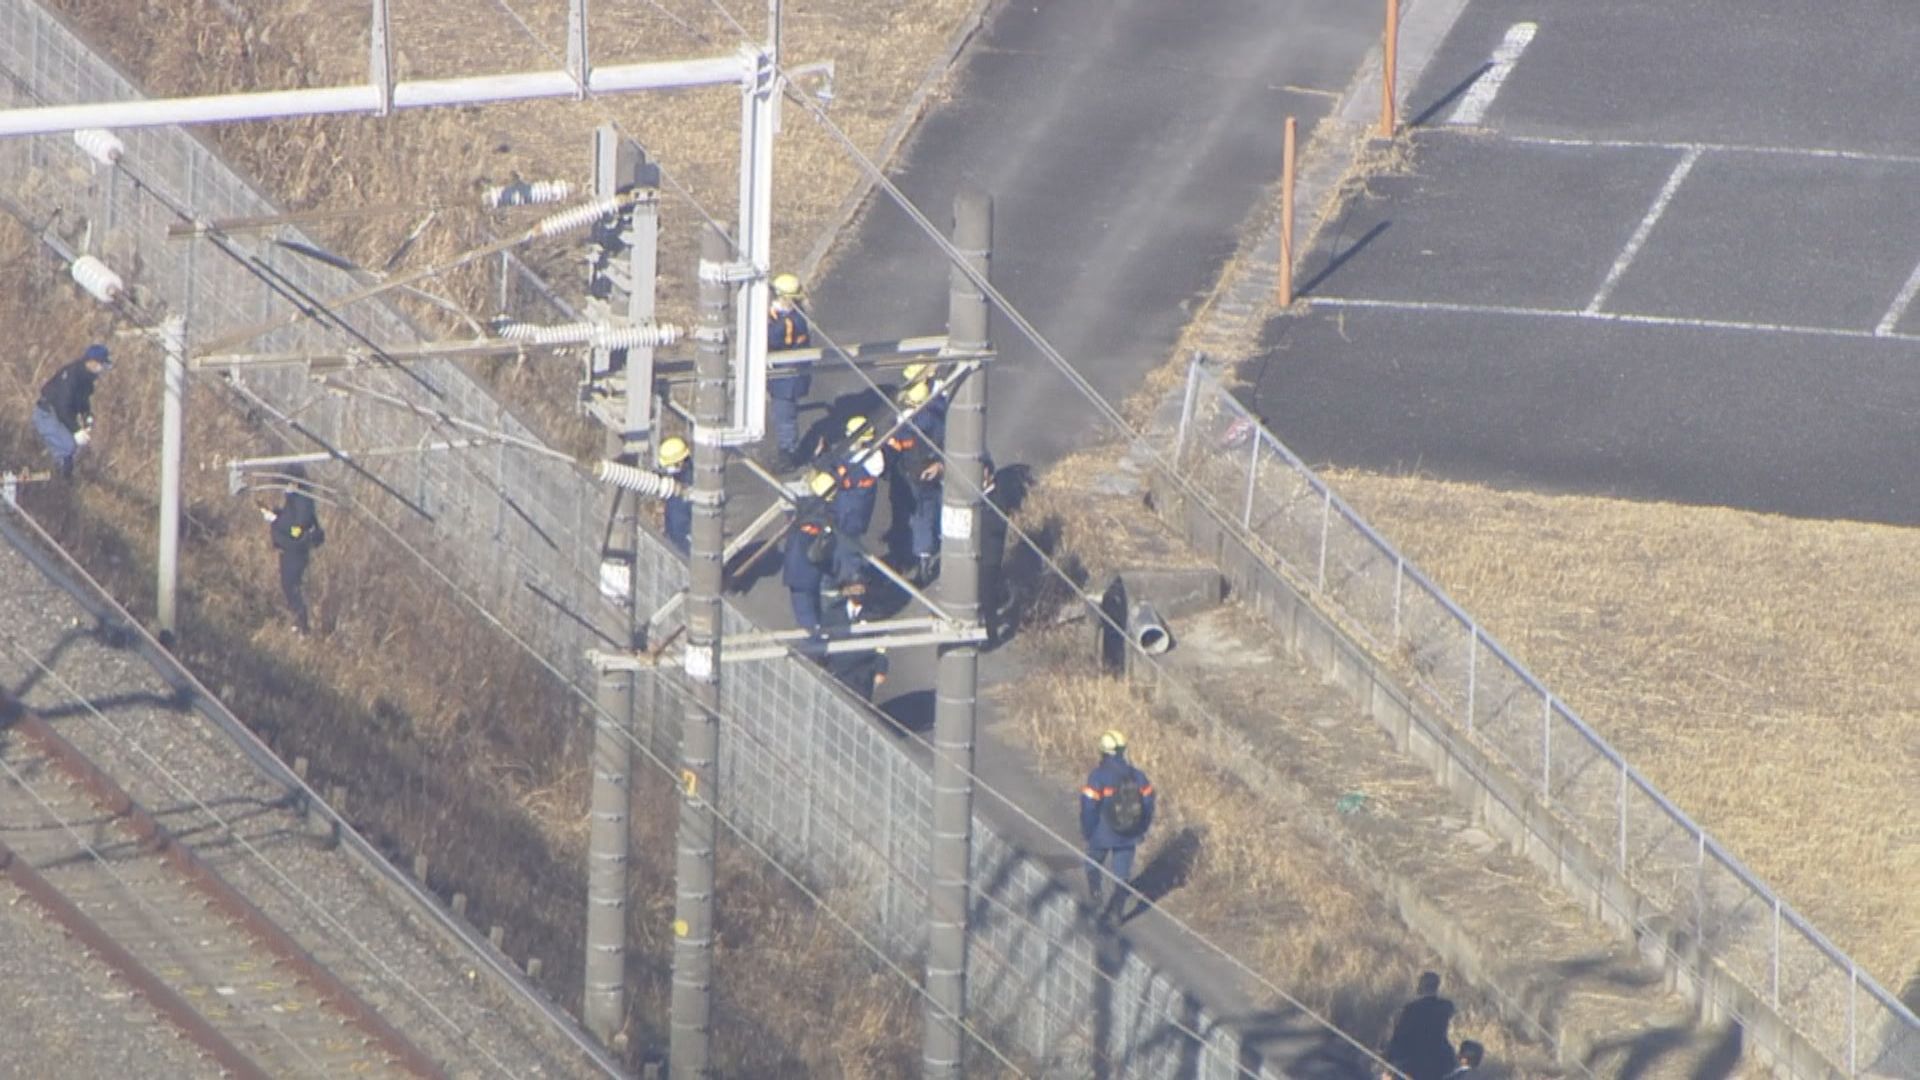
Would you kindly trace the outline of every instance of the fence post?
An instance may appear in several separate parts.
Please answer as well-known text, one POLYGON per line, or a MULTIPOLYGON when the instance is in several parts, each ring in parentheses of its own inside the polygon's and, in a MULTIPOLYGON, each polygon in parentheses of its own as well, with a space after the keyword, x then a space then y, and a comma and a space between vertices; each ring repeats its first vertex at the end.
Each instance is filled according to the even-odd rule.
POLYGON ((1848 1073, 1853 1076, 1859 1075, 1859 1068, 1857 1050, 1857 1031, 1856 1008, 1859 975, 1857 965, 1849 960, 1849 989, 1847 1001, 1848 1073))
POLYGON ((1468 679, 1466 705, 1466 730, 1471 735, 1474 730, 1477 683, 1477 671, 1478 633, 1477 622, 1470 623, 1470 640, 1468 662, 1468 679))
POLYGON ((1243 513, 1243 527, 1251 531, 1251 520, 1261 441, 1257 432, 1250 439, 1251 450, 1243 513))
POLYGON ((1543 796, 1551 804, 1551 736, 1553 712, 1553 699, 1551 693, 1543 693, 1542 757, 1542 770, 1541 775, 1543 796))
POLYGON ((1396 551, 1395 555, 1396 563, 1396 568, 1393 591, 1393 637, 1397 643, 1402 633, 1402 594, 1405 562, 1404 557, 1396 551))
POLYGON ((1176 471, 1184 468, 1184 457, 1196 403, 1201 367, 1205 359, 1205 353, 1196 351, 1190 359, 1187 381, 1175 444, 1174 463, 1176 471))
POLYGON ((1780 950, 1781 900, 1777 894, 1773 898, 1771 966, 1771 994, 1772 1004, 1775 1009, 1779 1007, 1780 973, 1780 950))
POLYGON ((1317 587, 1323 594, 1326 590, 1326 571, 1332 494, 1331 487, 1324 487, 1321 526, 1320 530, 1317 575, 1317 587))
POLYGON ((1620 776, 1617 819, 1618 825, 1618 852, 1619 868, 1623 876, 1627 876, 1628 854, 1627 811, 1628 770, 1624 758, 1619 759, 1620 776))

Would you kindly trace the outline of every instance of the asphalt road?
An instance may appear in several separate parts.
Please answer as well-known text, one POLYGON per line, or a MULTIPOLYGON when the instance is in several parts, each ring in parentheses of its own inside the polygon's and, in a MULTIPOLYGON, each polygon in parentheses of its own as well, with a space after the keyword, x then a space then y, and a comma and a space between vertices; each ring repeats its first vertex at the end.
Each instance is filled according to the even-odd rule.
POLYGON ((1812 517, 1920 524, 1920 313, 1913 309, 1920 239, 1920 116, 1899 108, 1920 24, 1893 5, 1739 4, 1474 0, 1412 93, 1408 114, 1421 117, 1407 174, 1379 177, 1322 236, 1305 269, 1311 308, 1269 323, 1262 354, 1245 368, 1255 409, 1307 460, 1524 487, 1726 506, 1812 517), (1486 85, 1499 43, 1522 21, 1538 26, 1475 124, 1449 123, 1486 85))

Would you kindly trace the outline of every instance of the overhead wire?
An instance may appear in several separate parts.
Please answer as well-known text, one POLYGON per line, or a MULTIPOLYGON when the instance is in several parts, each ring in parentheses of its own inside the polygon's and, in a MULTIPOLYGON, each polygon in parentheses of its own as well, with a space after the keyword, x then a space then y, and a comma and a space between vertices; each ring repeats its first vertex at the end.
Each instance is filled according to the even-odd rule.
MULTIPOLYGON (((590 693, 573 683, 572 678, 506 623, 502 617, 451 576, 436 561, 350 493, 342 492, 342 501, 363 520, 375 526, 477 614, 556 679, 565 692, 579 699, 598 720, 609 721, 624 740, 662 774, 677 785, 681 771, 607 712, 590 693)), ((872 941, 860 933, 814 889, 802 881, 715 804, 707 802, 716 819, 816 903, 838 925, 849 930, 864 947, 911 984, 916 993, 926 997, 927 991, 872 941)), ((683 704, 708 709, 687 690, 668 678, 656 681, 683 704)), ((1018 1074, 1020 1070, 989 1040, 956 1017, 978 1043, 1018 1074)), ((233 390, 279 422, 273 406, 245 387, 235 386, 233 390)), ((729 719, 725 710, 713 710, 716 718, 729 719)))
MULTIPOLYGON (((1189 480, 1146 441, 1121 412, 1094 387, 984 275, 969 264, 963 254, 826 113, 824 106, 804 95, 790 94, 868 178, 937 246, 950 265, 957 268, 1000 311, 1082 397, 1135 448, 1152 457, 1166 476, 1212 513, 1211 504, 1201 499, 1189 480)), ((1004 522, 1055 576, 1070 587, 1091 612, 1119 634, 1121 641, 1168 678, 1174 678, 1160 658, 1147 653, 1112 615, 1084 595, 1063 566, 983 491, 968 492, 1004 522)), ((1205 938, 1196 929, 1161 909, 1163 914, 1189 935, 1201 941, 1292 1004, 1372 1057, 1372 1052, 1354 1038, 1245 966, 1236 956, 1205 938)), ((809 315, 811 325, 818 329, 832 353, 858 375, 870 391, 887 401, 885 393, 809 315)), ((971 776, 975 783, 999 796, 1009 806, 1067 847, 1078 849, 977 776, 971 776)), ((707 0, 737 32, 744 45, 754 45, 751 37, 719 0, 707 0)), ((1100 871, 1152 908, 1159 908, 1101 865, 1100 871)), ((1528 1023, 1551 1043, 1554 1039, 1528 1016, 1528 1023)), ((927 437, 911 416, 905 420, 923 440, 927 437)), ((1207 708, 1196 692, 1188 688, 1188 696, 1203 709, 1207 708)), ((943 448, 935 447, 943 463, 948 460, 943 448)), ((712 223, 713 217, 701 207, 702 216, 712 223)), ((531 37, 533 33, 522 20, 517 20, 531 37)), ((507 0, 494 0, 505 8, 507 0)), ((1211 719, 1220 719, 1208 709, 1211 719)))
MULTIPOLYGON (((174 920, 156 908, 150 898, 128 880, 81 830, 46 799, 13 764, 0 757, 0 770, 39 807, 43 816, 62 831, 128 895, 138 907, 150 917, 149 922, 160 926, 164 935, 173 941, 182 956, 197 956, 203 951, 201 943, 185 940, 174 920)), ((323 1073, 320 1063, 283 1026, 274 1008, 250 1009, 243 1015, 261 1022, 282 1042, 319 1075, 323 1073)), ((9 633, 5 640, 18 651, 26 653, 9 633)))
POLYGON ((83 707, 93 723, 109 737, 124 744, 195 808, 219 825, 223 833, 268 871, 286 893, 312 912, 319 921, 374 964, 386 978, 412 994, 434 1017, 442 1022, 503 1076, 514 1076, 512 1071, 406 976, 393 968, 381 954, 344 924, 327 906, 298 884, 289 873, 236 828, 235 824, 211 805, 201 794, 145 748, 140 740, 104 715, 94 702, 57 671, 22 646, 12 634, 6 634, 9 645, 49 678, 67 698, 83 707))

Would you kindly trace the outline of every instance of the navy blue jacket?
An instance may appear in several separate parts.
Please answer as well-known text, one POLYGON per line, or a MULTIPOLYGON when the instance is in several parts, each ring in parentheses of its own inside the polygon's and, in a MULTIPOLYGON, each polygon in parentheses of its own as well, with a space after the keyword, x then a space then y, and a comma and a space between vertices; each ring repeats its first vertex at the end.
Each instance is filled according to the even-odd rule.
POLYGON ((289 489, 286 493, 281 508, 274 513, 271 525, 272 542, 277 549, 288 552, 308 552, 324 543, 324 531, 318 522, 315 504, 310 496, 298 490, 289 489))
POLYGON ((83 428, 91 413, 90 401, 95 385, 96 375, 86 368, 86 360, 74 360, 63 366, 44 384, 39 396, 39 404, 46 406, 69 431, 77 432, 83 428))
MULTIPOLYGON (((664 505, 663 527, 668 540, 685 555, 689 550, 692 518, 690 500, 684 495, 667 498, 664 505)), ((690 459, 677 468, 662 471, 668 476, 683 484, 691 484, 692 467, 690 459)))
POLYGON ((818 590, 825 580, 825 567, 811 559, 809 549, 820 534, 809 534, 797 526, 789 532, 785 542, 782 580, 787 589, 818 590))
POLYGON ((1154 791, 1145 773, 1130 764, 1122 753, 1107 754, 1089 775, 1080 797, 1082 833, 1091 849, 1134 847, 1143 839, 1152 822, 1156 801, 1154 791), (1144 818, 1139 834, 1131 837, 1118 835, 1109 825, 1101 812, 1103 799, 1110 797, 1129 773, 1137 774, 1142 791, 1144 818))
MULTIPOLYGON (((767 328, 769 353, 810 347, 810 328, 805 314, 796 307, 782 314, 769 314, 767 328)), ((810 367, 791 375, 777 375, 768 380, 768 392, 771 397, 789 400, 799 400, 810 391, 812 374, 810 367)))

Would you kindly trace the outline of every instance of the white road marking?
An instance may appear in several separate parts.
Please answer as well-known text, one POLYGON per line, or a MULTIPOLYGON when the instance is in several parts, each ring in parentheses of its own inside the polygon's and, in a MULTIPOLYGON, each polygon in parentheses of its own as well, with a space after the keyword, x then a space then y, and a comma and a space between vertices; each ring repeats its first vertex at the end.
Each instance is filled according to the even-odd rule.
POLYGON ((1891 306, 1875 329, 1876 336, 1885 337, 1894 336, 1895 328, 1920 290, 1920 266, 1916 266, 1891 306))
POLYGON ((1537 32, 1537 23, 1519 22, 1510 27, 1492 54, 1489 67, 1473 84, 1446 120, 1447 124, 1471 126, 1479 125, 1520 57, 1537 32))
MULTIPOLYGON (((1501 133, 1490 133, 1493 139, 1517 144, 1576 148, 1686 151, 1802 157, 1859 162, 1904 165, 1920 165, 1920 155, 1859 151, 1831 148, 1777 146, 1750 144, 1655 140, 1595 139, 1501 133)), ((1473 137, 1485 140, 1489 133, 1476 133, 1473 137)))
POLYGON ((1857 329, 1585 310, 1581 309, 1469 304, 1437 301, 1403 301, 1365 298, 1307 297, 1309 305, 1337 309, 1365 309, 1578 320, 1643 326, 1732 331, 1863 340, 1879 340, 1920 343, 1920 335, 1890 331, 1886 333, 1857 329))
POLYGON ((1673 170, 1652 204, 1610 269, 1604 281, 1585 309, 1587 314, 1597 314, 1646 241, 1696 162, 1702 154, 1702 150, 1696 148, 1687 150, 1673 170))

